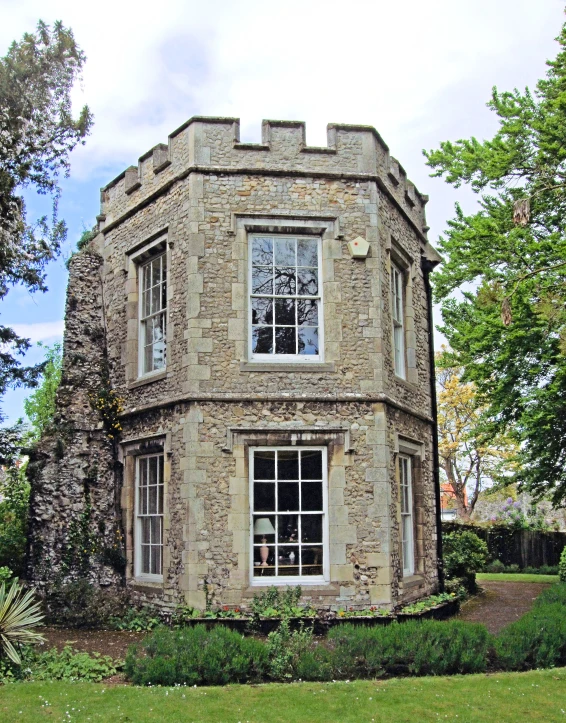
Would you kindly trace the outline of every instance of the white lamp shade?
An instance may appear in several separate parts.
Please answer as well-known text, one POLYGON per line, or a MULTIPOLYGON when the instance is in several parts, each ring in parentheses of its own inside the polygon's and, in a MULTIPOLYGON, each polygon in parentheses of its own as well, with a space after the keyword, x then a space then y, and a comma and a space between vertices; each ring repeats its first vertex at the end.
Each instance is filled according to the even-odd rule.
POLYGON ((271 521, 269 518, 257 518, 254 524, 254 535, 268 535, 275 534, 275 530, 271 521))

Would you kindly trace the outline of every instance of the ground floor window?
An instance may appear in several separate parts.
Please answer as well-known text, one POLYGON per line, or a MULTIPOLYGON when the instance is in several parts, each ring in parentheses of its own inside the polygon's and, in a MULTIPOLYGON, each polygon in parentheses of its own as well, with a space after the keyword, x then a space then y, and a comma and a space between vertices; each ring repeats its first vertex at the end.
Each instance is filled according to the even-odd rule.
POLYGON ((326 577, 328 536, 327 529, 327 467, 326 448, 281 448, 255 448, 250 451, 252 582, 265 584, 266 578, 271 582, 324 582, 326 577))
POLYGON ((135 530, 135 569, 137 577, 162 578, 163 570, 163 510, 164 484, 163 480, 164 462, 163 453, 137 457, 136 465, 136 500, 135 507, 136 511, 135 530))
POLYGON ((412 460, 410 456, 399 454, 399 472, 401 507, 401 523, 402 553, 403 573, 405 577, 414 574, 414 554, 413 513, 412 467, 412 460))

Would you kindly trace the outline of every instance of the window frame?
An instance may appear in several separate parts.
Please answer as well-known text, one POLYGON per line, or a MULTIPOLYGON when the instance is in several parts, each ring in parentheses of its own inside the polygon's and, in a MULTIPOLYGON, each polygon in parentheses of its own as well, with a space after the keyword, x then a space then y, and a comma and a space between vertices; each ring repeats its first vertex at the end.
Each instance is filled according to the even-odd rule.
MULTIPOLYGON (((251 363, 301 364, 324 363, 324 309, 322 265, 322 234, 292 233, 279 233, 255 231, 248 234, 247 291, 247 358, 251 363), (253 351, 252 297, 277 298, 275 294, 252 294, 252 283, 253 260, 252 252, 253 240, 258 237, 266 237, 274 239, 285 238, 300 240, 317 240, 317 248, 318 296, 283 295, 278 298, 311 299, 318 299, 318 354, 314 355, 300 354, 258 354, 253 351)), ((295 324, 294 329, 300 328, 295 324)))
MULTIPOLYGON (((150 256, 137 263, 138 291, 138 378, 150 378, 155 375, 163 374, 167 368, 167 341, 168 319, 169 300, 168 296, 169 288, 169 276, 167 247, 163 248, 157 247, 160 250, 150 255, 150 256), (147 316, 143 317, 144 285, 143 287, 144 269, 158 259, 162 259, 160 285, 163 285, 163 270, 165 274, 165 306, 158 311, 147 316), (145 322, 158 314, 163 314, 165 327, 164 332, 164 355, 165 359, 162 367, 148 371, 144 369, 146 343, 145 345, 146 329, 145 322)), ((164 243, 164 239, 160 239, 160 243, 164 243)))
MULTIPOLYGON (((315 585, 328 584, 330 580, 329 545, 328 479, 328 446, 249 446, 248 452, 249 508, 249 574, 250 586, 257 587, 295 585, 315 585), (322 544, 323 554, 322 575, 315 576, 259 577, 254 577, 254 536, 253 532, 254 520, 254 514, 276 515, 280 513, 261 512, 254 512, 254 455, 255 451, 322 451, 322 494, 323 498, 322 519, 322 529, 323 539, 322 544)), ((297 516, 309 513, 300 511, 297 516)), ((279 480, 274 480, 274 484, 278 484, 279 480)))
POLYGON ((391 260, 390 281, 391 317, 392 321, 392 344, 394 368, 394 375, 406 381, 407 378, 406 339, 405 340, 406 328, 406 275, 404 270, 395 262, 391 260), (397 336, 401 341, 399 353, 397 349, 397 336), (398 304, 400 304, 400 318, 398 318, 398 304))
POLYGON ((163 572, 165 544, 164 538, 165 502, 165 456, 163 451, 158 451, 135 456, 135 472, 134 515, 133 533, 134 539, 134 579, 152 582, 163 582, 163 572), (153 515, 140 515, 139 511, 140 495, 140 463, 145 460, 153 457, 161 458, 162 461, 161 466, 158 462, 158 475, 161 468, 161 478, 157 485, 162 487, 162 509, 160 513, 153 515), (143 572, 141 568, 142 562, 141 520, 146 517, 161 517, 161 574, 147 573, 143 572))
POLYGON ((401 550, 401 561, 403 577, 408 577, 415 574, 415 544, 414 511, 413 472, 413 456, 405 453, 400 452, 398 455, 398 463, 399 485, 401 528, 400 542, 401 550), (405 548, 409 553, 408 567, 405 564, 405 548), (409 508, 408 510, 404 510, 404 502, 406 498, 409 508), (406 528, 409 533, 408 540, 405 536, 406 528), (405 525, 404 519, 408 519, 408 526, 405 525), (405 476, 405 469, 409 473, 405 476), (404 488, 408 491, 404 495, 404 488))

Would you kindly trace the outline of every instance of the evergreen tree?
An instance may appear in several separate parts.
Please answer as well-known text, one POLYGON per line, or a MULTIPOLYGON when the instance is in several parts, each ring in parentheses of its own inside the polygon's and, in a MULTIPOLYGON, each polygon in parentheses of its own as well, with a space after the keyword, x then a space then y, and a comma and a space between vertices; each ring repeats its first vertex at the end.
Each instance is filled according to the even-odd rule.
POLYGON ((566 501, 566 24, 559 35, 560 52, 532 94, 529 89, 500 92, 494 88, 488 107, 499 116, 499 128, 492 139, 481 142, 475 138, 441 143, 439 149, 424 153, 436 176, 440 176, 457 188, 466 183, 479 197, 479 211, 467 216, 459 205, 439 246, 446 262, 434 277, 436 301, 442 302, 443 330, 454 352, 454 364, 465 367, 465 379, 475 383, 480 402, 487 405, 494 432, 512 428, 521 447, 522 466, 517 478, 536 497, 550 494, 555 505, 566 501), (459 288, 462 293, 457 300, 452 293, 459 288))

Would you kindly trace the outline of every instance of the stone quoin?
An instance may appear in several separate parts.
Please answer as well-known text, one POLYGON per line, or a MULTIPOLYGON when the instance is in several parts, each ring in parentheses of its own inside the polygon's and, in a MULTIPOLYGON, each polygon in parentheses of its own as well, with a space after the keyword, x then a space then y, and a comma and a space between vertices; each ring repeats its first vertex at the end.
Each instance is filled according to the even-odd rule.
POLYGON ((428 199, 414 187, 377 132, 370 126, 328 125, 328 147, 309 147, 302 122, 263 121, 261 143, 241 143, 238 119, 193 117, 102 189, 96 235, 70 262, 62 376, 54 428, 44 437, 30 465, 31 499, 28 578, 39 588, 84 577, 98 587, 129 586, 135 599, 170 608, 177 604, 247 607, 254 594, 270 585, 301 585, 304 601, 321 608, 382 606, 385 610, 434 592, 439 588, 434 392, 433 387, 429 274, 440 258, 428 242, 424 208, 428 199))

